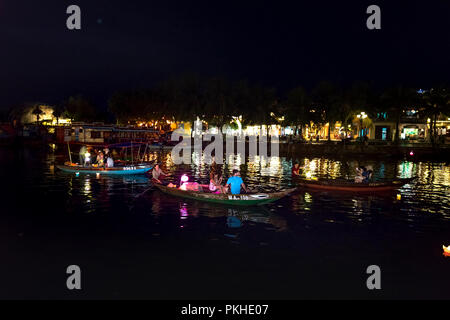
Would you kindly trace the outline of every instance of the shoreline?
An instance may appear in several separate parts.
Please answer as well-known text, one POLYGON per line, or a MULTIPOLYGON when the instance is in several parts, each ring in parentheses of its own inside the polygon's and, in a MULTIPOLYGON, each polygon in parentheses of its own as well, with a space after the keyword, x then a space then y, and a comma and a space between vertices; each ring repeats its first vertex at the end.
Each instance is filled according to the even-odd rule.
MULTIPOLYGON (((326 157, 340 159, 349 157, 359 159, 368 157, 379 160, 387 158, 390 159, 403 159, 413 161, 430 160, 445 161, 448 163, 450 159, 450 145, 433 146, 429 144, 403 144, 398 145, 386 144, 373 144, 349 143, 344 145, 341 141, 330 141, 317 143, 279 143, 279 156, 288 158, 305 157, 326 157)), ((56 145, 57 149, 67 148, 66 143, 59 143, 52 141, 32 140, 34 141, 23 141, 18 143, 0 144, 0 148, 7 148, 16 149, 20 148, 45 149, 51 149, 50 145, 56 145)), ((154 148, 148 149, 154 151, 170 151, 172 148, 165 147, 159 148, 154 148)), ((248 156, 249 150, 248 142, 246 142, 245 149, 246 156, 248 156)), ((270 144, 268 144, 267 153, 271 157, 271 151, 270 144)), ((210 143, 204 142, 202 147, 203 151, 210 143)), ((226 155, 226 145, 224 144, 223 154, 226 155)), ((237 145, 235 142, 234 151, 236 155, 237 145)))

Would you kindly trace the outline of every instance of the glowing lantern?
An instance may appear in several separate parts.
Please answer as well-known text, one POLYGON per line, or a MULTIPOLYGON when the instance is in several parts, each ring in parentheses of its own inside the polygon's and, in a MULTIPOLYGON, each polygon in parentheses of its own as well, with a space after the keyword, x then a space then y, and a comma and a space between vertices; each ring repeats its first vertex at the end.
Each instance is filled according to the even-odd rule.
POLYGON ((312 176, 311 172, 307 171, 309 172, 305 172, 307 173, 305 174, 308 179, 310 179, 312 176))
POLYGON ((79 172, 76 172, 76 176, 79 176, 79 172))
POLYGON ((186 192, 186 185, 189 180, 188 176, 185 174, 184 173, 181 177, 180 188, 181 190, 185 190, 186 192))
POLYGON ((187 175, 183 174, 181 178, 181 184, 183 184, 189 181, 189 179, 187 175))
POLYGON ((411 156, 415 155, 414 154, 413 150, 412 152, 411 150, 409 154, 411 155, 409 156, 411 156))
POLYGON ((397 194, 397 200, 401 200, 401 194, 397 194))
POLYGON ((443 246, 443 250, 444 252, 443 251, 444 256, 450 256, 450 245, 446 247, 446 246, 443 245, 442 248, 443 246))

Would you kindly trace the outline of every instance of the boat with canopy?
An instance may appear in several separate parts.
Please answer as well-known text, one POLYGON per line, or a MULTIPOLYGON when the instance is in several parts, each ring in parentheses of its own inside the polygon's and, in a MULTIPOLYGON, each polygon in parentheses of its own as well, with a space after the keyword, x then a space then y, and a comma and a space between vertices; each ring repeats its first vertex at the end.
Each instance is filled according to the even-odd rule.
POLYGON ((86 166, 72 162, 72 157, 69 144, 68 145, 68 149, 70 161, 65 163, 62 165, 56 165, 57 168, 64 172, 79 174, 95 174, 118 175, 130 175, 145 174, 153 168, 154 164, 152 163, 143 163, 140 154, 142 143, 137 143, 130 142, 126 143, 122 143, 98 146, 98 145, 93 146, 96 148, 106 148, 110 149, 117 148, 131 149, 131 161, 125 160, 116 160, 114 166, 112 167, 92 165, 86 166), (137 144, 139 147, 137 163, 134 160, 133 146, 135 149, 137 144))

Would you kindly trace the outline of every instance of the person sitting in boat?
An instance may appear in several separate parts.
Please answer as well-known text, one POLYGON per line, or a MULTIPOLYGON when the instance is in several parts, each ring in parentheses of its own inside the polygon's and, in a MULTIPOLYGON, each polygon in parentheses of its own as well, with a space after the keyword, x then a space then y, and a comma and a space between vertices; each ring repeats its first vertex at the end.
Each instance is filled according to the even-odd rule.
POLYGON ((209 186, 209 190, 212 192, 226 193, 226 188, 223 186, 222 185, 223 178, 221 174, 217 172, 215 172, 214 171, 213 176, 210 180, 209 186))
POLYGON ((365 168, 363 167, 357 167, 356 170, 355 183, 362 183, 364 179, 364 177, 362 173, 364 172, 365 168))
POLYGON ((373 171, 365 167, 360 167, 356 169, 357 171, 357 175, 355 178, 355 182, 360 183, 368 183, 370 180, 373 174, 373 171))
POLYGON ((246 187, 241 177, 240 178, 240 174, 239 170, 235 169, 234 169, 232 173, 232 177, 231 177, 227 180, 226 187, 230 188, 231 194, 240 194, 241 190, 241 186, 245 192, 248 192, 246 187))
POLYGON ((364 183, 368 183, 371 179, 373 175, 373 170, 371 166, 366 166, 368 167, 363 169, 366 169, 362 172, 362 176, 364 177, 363 181, 364 183))
POLYGON ((163 172, 159 165, 160 164, 156 164, 152 171, 152 180, 157 183, 162 184, 162 180, 167 174, 163 172))
POLYGON ((300 167, 300 165, 297 160, 293 165, 292 170, 292 175, 295 176, 299 176, 301 172, 302 169, 304 169, 304 167, 300 167))
POLYGON ((96 158, 97 161, 96 162, 98 166, 98 167, 102 167, 104 164, 104 159, 103 152, 101 151, 99 151, 96 158))

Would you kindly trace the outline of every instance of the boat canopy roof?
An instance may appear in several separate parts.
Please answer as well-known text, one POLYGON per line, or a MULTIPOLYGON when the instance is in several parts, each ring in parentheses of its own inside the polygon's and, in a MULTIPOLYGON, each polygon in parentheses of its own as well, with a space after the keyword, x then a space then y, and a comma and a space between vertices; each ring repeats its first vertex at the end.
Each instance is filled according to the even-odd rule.
POLYGON ((141 145, 145 145, 149 143, 139 142, 122 142, 124 143, 106 144, 81 144, 88 147, 99 148, 111 148, 109 149, 116 148, 121 148, 138 147, 141 145))

